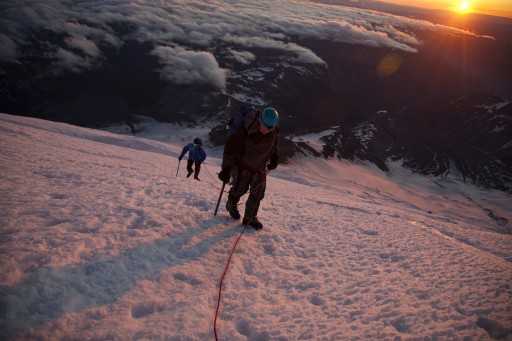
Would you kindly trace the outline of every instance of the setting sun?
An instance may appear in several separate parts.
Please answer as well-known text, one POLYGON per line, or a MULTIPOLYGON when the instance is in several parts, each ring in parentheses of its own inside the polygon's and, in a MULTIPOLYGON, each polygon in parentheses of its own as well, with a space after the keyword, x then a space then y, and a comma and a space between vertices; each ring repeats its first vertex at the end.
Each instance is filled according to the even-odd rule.
POLYGON ((460 3, 459 7, 459 11, 464 12, 466 12, 469 8, 469 2, 465 1, 461 3, 460 3))
POLYGON ((417 0, 413 2, 410 0, 380 0, 383 2, 391 3, 401 5, 410 5, 414 2, 414 6, 431 9, 440 9, 449 10, 458 13, 478 13, 482 14, 512 18, 512 11, 511 0, 460 0, 456 1, 450 0, 417 0))

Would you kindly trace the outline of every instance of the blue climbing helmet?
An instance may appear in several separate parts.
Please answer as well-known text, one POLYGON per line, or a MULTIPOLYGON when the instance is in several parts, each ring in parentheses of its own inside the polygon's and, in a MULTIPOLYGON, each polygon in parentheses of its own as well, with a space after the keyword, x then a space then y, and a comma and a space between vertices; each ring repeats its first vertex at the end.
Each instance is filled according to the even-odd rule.
POLYGON ((197 144, 202 146, 203 144, 202 139, 198 137, 197 136, 194 140, 194 144, 197 144))
POLYGON ((268 128, 271 129, 275 127, 278 123, 279 119, 279 117, 278 113, 274 108, 268 107, 261 112, 260 117, 260 122, 268 128))

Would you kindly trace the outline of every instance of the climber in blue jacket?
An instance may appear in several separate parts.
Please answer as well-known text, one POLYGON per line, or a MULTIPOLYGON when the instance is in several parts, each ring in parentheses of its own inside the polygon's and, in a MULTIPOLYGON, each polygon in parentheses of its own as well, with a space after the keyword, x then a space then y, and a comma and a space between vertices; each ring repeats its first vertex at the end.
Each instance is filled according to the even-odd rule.
POLYGON ((178 158, 180 162, 187 151, 188 152, 187 171, 188 171, 187 178, 191 176, 194 172, 194 179, 200 181, 198 177, 201 167, 201 163, 205 161, 206 158, 206 154, 204 150, 202 141, 200 138, 196 137, 193 142, 186 145, 183 149, 181 154, 178 158), (195 171, 192 167, 193 163, 195 166, 195 171))

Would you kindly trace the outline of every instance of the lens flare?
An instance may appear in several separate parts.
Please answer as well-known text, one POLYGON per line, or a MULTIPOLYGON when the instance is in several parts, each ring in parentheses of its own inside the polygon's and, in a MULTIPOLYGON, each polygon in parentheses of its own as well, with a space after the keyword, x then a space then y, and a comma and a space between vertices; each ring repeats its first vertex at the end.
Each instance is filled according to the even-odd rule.
POLYGON ((397 72, 400 68, 402 63, 402 58, 396 53, 388 53, 377 63, 376 68, 377 73, 382 77, 388 77, 392 75, 397 72))

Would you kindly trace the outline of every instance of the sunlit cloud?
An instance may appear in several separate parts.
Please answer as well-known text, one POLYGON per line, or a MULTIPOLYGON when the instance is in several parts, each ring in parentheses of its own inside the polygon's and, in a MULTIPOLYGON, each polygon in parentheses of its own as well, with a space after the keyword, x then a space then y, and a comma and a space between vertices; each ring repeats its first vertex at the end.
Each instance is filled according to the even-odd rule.
POLYGON ((60 48, 54 53, 50 54, 57 60, 56 65, 58 67, 53 70, 54 73, 59 74, 65 71, 78 72, 95 68, 95 60, 88 57, 83 57, 70 51, 60 48))
POLYGON ((191 51, 179 46, 175 47, 165 46, 157 46, 151 53, 158 56, 163 66, 161 70, 161 78, 175 84, 190 84, 201 83, 214 85, 215 87, 224 88, 228 74, 228 70, 220 68, 215 58, 211 53, 203 51, 191 51))
POLYGON ((74 22, 67 22, 63 24, 67 33, 77 41, 81 39, 89 41, 90 43, 82 42, 88 44, 94 43, 95 44, 100 44, 105 46, 118 47, 122 46, 123 42, 121 38, 116 36, 108 25, 103 24, 103 27, 99 28, 92 27, 87 25, 81 24, 74 22))
MULTIPOLYGON (((228 70, 220 68, 218 58, 221 54, 242 65, 248 65, 258 60, 266 50, 279 51, 299 63, 326 64, 323 60, 310 49, 301 43, 306 39, 313 39, 386 48, 415 54, 422 43, 412 32, 411 28, 449 32, 456 34, 472 34, 462 30, 384 13, 342 6, 324 5, 305 1, 237 0, 196 0, 154 1, 134 0, 130 1, 108 0, 99 1, 19 0, 3 0, 0 6, 0 59, 9 62, 22 58, 34 48, 34 33, 40 31, 53 33, 54 39, 38 43, 37 48, 47 49, 40 54, 56 59, 53 67, 63 70, 79 72, 101 65, 105 59, 105 49, 118 48, 130 40, 153 44, 152 54, 158 58, 162 68, 160 72, 163 79, 176 84, 206 83, 216 87, 225 87, 228 70), (219 51, 219 41, 223 50, 219 51)), ((44 37, 39 33, 38 38, 44 37)))
POLYGON ((248 51, 237 51, 230 48, 227 49, 231 58, 237 61, 241 64, 249 65, 247 64, 249 64, 256 59, 256 56, 252 53, 248 51))
POLYGON ((299 45, 265 37, 245 37, 230 35, 226 35, 221 38, 224 41, 248 48, 255 47, 260 48, 277 50, 294 54, 299 61, 306 63, 324 64, 324 61, 320 58, 312 51, 299 45))
POLYGON ((97 57, 101 55, 101 53, 99 49, 96 45, 94 41, 88 39, 81 36, 77 37, 71 37, 66 39, 66 41, 69 47, 75 48, 80 50, 85 54, 91 57, 97 57))

